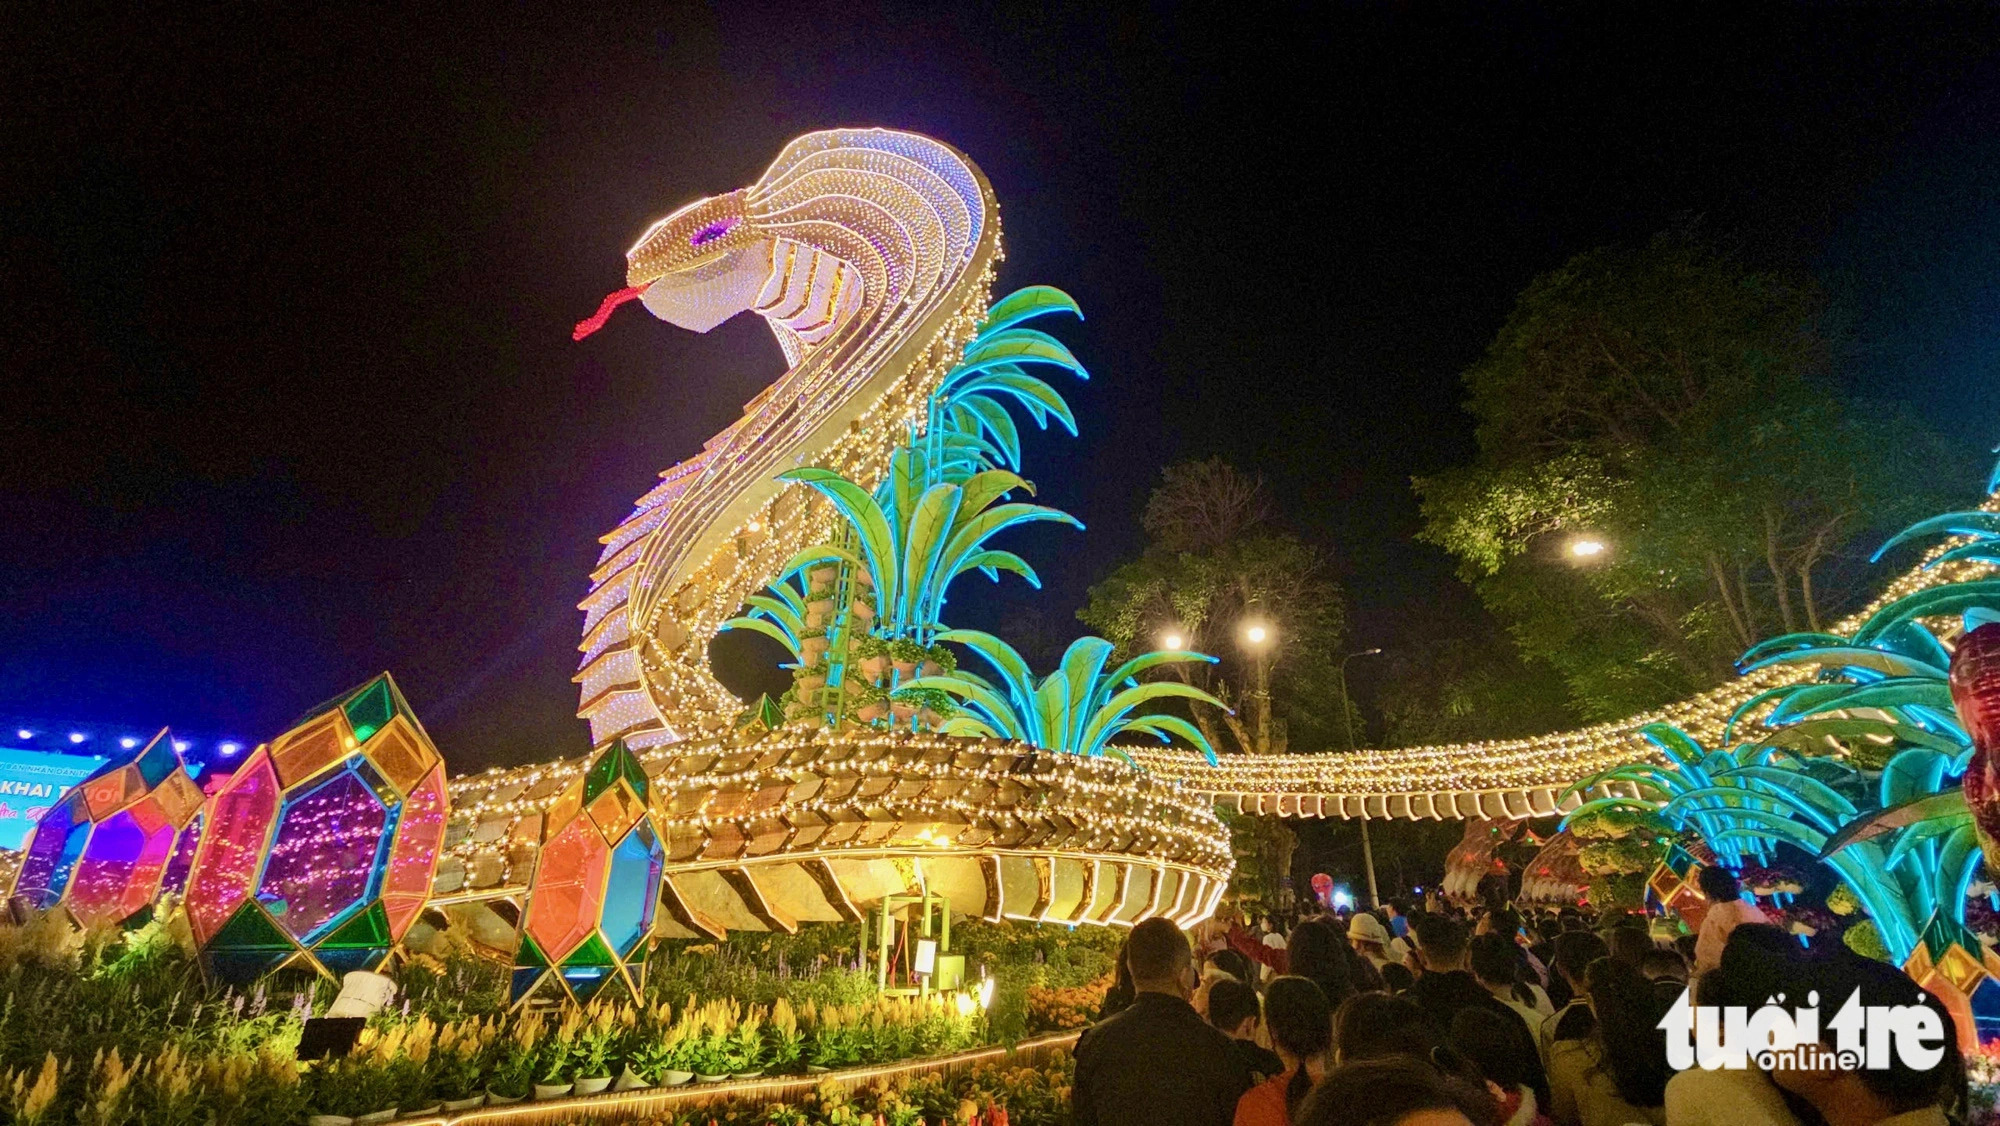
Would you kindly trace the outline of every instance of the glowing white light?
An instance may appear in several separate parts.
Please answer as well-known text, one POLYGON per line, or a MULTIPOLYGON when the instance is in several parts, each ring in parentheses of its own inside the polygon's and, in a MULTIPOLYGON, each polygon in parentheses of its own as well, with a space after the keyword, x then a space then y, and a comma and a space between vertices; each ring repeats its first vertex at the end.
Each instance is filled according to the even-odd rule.
POLYGON ((1160 641, 1166 650, 1175 651, 1182 650, 1185 646, 1185 638, 1178 633, 1167 633, 1160 641))
POLYGON ((1336 908, 1352 907, 1353 902, 1351 894, 1345 888, 1336 888, 1331 895, 1332 905, 1336 908))
POLYGON ((175 740, 172 745, 177 752, 185 752, 190 749, 191 743, 185 740, 175 740))
POLYGON ((982 982, 979 988, 979 1002, 982 1008, 990 1008, 995 994, 997 979, 992 977, 987 977, 982 982))
POLYGON ((753 519, 744 526, 747 533, 754 534, 761 532, 762 528, 761 522, 753 519))
POLYGON ((1267 628, 1261 625, 1251 625, 1246 631, 1245 637, 1253 644, 1262 644, 1269 638, 1269 632, 1267 628))
POLYGON ((86 735, 79 732, 71 732, 68 737, 69 741, 73 744, 82 744, 86 739, 86 735))
POLYGON ((16 731, 16 737, 23 740, 32 739, 35 733, 28 729, 23 728, 16 731))
POLYGON ((119 743, 122 749, 132 749, 138 745, 138 739, 128 736, 120 738, 119 743))
POLYGON ((240 751, 241 747, 239 743, 231 741, 219 744, 218 749, 222 755, 232 755, 240 751))
POLYGON ((1572 556, 1585 559, 1600 556, 1608 549, 1606 544, 1602 541, 1594 538, 1584 537, 1570 542, 1568 550, 1572 556))

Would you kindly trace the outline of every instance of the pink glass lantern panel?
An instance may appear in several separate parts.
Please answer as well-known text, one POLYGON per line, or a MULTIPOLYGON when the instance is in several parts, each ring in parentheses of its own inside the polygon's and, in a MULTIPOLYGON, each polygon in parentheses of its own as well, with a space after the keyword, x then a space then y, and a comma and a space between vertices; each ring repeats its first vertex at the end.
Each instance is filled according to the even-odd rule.
POLYGON ((153 898, 173 844, 173 830, 150 801, 145 801, 96 825, 77 869, 75 880, 65 902, 72 915, 84 925, 120 922, 141 910, 153 898))
POLYGON ((410 924, 421 910, 430 889, 445 828, 446 804, 442 767, 435 767, 410 793, 403 806, 398 837, 382 892, 392 939, 400 941, 410 924))
POLYGON ((279 788, 268 754, 260 753, 247 763, 216 798, 205 835, 209 838, 191 873, 186 901, 191 926, 198 942, 206 943, 222 927, 249 893, 277 807, 279 788))
POLYGON ((353 770, 343 770, 287 802, 256 895, 270 913, 298 941, 310 943, 327 924, 361 902, 371 891, 385 831, 390 825, 389 812, 375 793, 353 770))

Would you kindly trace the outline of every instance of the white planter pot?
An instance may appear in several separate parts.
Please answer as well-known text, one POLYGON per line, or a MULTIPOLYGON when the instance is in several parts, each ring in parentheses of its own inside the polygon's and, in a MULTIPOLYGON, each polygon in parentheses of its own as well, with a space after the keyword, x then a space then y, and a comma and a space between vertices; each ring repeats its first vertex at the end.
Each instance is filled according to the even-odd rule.
POLYGON ((399 1118, 410 1119, 428 1117, 438 1114, 443 1108, 442 1102, 419 1108, 400 1111, 399 1118))
POLYGON ((489 1089, 486 1093, 485 1098, 487 1105, 495 1106, 512 1105, 524 1101, 525 1096, 510 1096, 497 1093, 489 1089))
POLYGON ((711 1083, 722 1082, 730 1077, 725 1074, 705 1074, 697 1073, 694 1077, 698 1082, 705 1083, 711 1083))
POLYGON ((571 1083, 550 1084, 536 1083, 533 1087, 533 1100, 540 1101, 562 1098, 569 1095, 573 1087, 571 1083))
POLYGON ((647 1088, 651 1085, 641 1079, 627 1064, 613 1085, 613 1091, 624 1091, 647 1088))
POLYGON ((663 1072, 660 1078, 660 1085, 666 1087, 674 1087, 684 1085, 695 1079, 693 1071, 677 1070, 668 1070, 663 1072))
POLYGON ((764 1073, 762 1069, 757 1070, 735 1073, 731 1077, 737 1080, 748 1080, 761 1077, 764 1073))
POLYGON ((392 1122, 398 1116, 398 1110, 394 1107, 354 1117, 354 1126, 377 1126, 384 1123, 392 1122))
POLYGON ((308 1115, 309 1126, 352 1126, 354 1119, 348 1116, 321 1114, 308 1115))
POLYGON ((442 1105, 442 1110, 449 1112, 455 1112, 479 1108, 486 1100, 486 1095, 474 1095, 466 1098, 445 1101, 442 1105))
POLYGON ((577 1079, 574 1084, 573 1093, 578 1096, 599 1094, 609 1088, 613 1080, 611 1076, 604 1076, 577 1079))

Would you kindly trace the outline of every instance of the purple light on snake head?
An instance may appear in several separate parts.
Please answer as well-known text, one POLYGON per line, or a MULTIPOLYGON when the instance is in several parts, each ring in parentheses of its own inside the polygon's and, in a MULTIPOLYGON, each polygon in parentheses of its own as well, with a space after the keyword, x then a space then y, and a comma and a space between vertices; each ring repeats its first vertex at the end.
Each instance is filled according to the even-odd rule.
POLYGON ((709 224, 695 232, 690 239, 690 247, 701 247, 726 235, 735 225, 735 219, 723 219, 709 224))

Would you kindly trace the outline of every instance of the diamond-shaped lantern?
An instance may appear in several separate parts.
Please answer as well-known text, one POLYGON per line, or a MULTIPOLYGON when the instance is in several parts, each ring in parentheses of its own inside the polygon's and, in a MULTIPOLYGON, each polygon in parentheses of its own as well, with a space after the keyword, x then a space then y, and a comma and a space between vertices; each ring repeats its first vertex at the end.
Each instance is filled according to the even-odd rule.
POLYGON ((649 803, 650 786, 643 768, 622 741, 615 741, 561 795, 547 814, 543 843, 530 884, 513 977, 513 996, 520 1001, 539 991, 564 993, 586 1002, 614 983, 637 997, 660 888, 665 853, 649 803))
POLYGON ((447 800, 442 759, 387 673, 317 710, 277 739, 257 749, 212 800, 187 880, 186 906, 207 973, 222 980, 242 983, 295 961, 332 976, 378 968, 421 911, 434 873, 446 819, 447 800))
POLYGON ((65 793, 38 822, 27 846, 11 893, 43 910, 61 907, 81 925, 120 924, 139 917, 160 894, 162 878, 179 840, 202 810, 203 793, 190 777, 165 728, 138 752, 112 760, 65 793))

